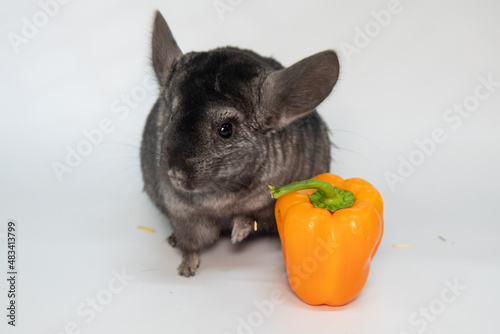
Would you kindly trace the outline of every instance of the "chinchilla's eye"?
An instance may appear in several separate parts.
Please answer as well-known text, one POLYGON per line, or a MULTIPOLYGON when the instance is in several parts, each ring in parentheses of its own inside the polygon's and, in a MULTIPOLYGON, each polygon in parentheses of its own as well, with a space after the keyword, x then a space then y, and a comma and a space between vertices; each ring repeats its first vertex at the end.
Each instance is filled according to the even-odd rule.
POLYGON ((227 138, 231 137, 231 136, 233 132, 233 127, 231 123, 224 123, 220 125, 218 131, 219 136, 226 139, 227 138))

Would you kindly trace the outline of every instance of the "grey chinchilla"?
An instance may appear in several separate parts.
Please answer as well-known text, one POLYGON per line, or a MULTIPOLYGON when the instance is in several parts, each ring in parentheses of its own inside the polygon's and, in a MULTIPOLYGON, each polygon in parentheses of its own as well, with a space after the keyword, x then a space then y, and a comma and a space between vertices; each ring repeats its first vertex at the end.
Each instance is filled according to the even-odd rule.
POLYGON ((210 51, 182 53, 162 15, 156 12, 152 37, 152 63, 160 88, 160 95, 146 120, 141 147, 141 165, 146 192, 161 212, 167 216, 173 230, 168 242, 182 251, 182 260, 177 272, 185 277, 193 276, 199 264, 200 250, 214 243, 222 231, 232 231, 231 239, 234 244, 255 233, 276 233, 274 214, 275 201, 271 198, 268 185, 280 186, 330 171, 330 144, 327 127, 315 109, 331 92, 338 78, 339 64, 335 51, 327 50, 308 57, 287 68, 271 58, 262 57, 252 51, 229 47, 218 48, 210 51), (257 231, 253 230, 257 221, 257 231))

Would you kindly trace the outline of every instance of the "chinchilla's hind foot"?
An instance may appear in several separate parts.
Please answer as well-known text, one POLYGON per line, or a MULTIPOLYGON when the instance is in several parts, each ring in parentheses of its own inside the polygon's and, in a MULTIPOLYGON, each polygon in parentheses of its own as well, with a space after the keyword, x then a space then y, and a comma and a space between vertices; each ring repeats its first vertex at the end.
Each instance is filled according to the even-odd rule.
POLYGON ((177 241, 176 237, 173 232, 167 239, 168 244, 173 247, 175 248, 177 245, 177 241))
POLYGON ((253 219, 245 218, 235 218, 233 226, 231 238, 231 242, 234 244, 243 240, 250 234, 254 226, 254 221, 253 219))

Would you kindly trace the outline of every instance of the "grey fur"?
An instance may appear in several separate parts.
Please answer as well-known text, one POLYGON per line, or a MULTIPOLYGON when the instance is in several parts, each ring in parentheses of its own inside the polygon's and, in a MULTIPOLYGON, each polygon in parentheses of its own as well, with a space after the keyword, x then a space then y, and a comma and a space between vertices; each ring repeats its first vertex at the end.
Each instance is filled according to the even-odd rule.
POLYGON ((215 242, 223 231, 232 231, 232 243, 239 242, 251 234, 276 233, 274 214, 275 201, 270 197, 268 185, 279 186, 295 181, 306 179, 329 170, 330 160, 330 144, 327 127, 315 109, 330 93, 338 78, 339 64, 334 51, 325 51, 304 59, 285 69, 274 59, 262 57, 251 51, 229 47, 203 52, 182 53, 162 15, 156 12, 152 42, 152 62, 161 90, 160 95, 147 119, 141 146, 141 164, 146 192, 159 210, 167 216, 174 232, 168 239, 169 244, 181 250, 183 259, 178 269, 179 274, 188 277, 194 275, 199 264, 200 251, 215 242), (229 139, 217 134, 221 124, 231 124, 233 131, 229 139), (254 220, 259 224, 257 232, 253 231, 254 220))

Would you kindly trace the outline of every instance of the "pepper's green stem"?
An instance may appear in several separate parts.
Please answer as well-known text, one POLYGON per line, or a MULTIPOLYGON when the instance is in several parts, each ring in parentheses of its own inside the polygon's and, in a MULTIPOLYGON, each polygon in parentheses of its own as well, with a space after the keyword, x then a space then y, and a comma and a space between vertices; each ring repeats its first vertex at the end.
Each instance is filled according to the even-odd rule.
POLYGON ((272 197, 276 199, 288 193, 300 190, 311 189, 316 189, 318 190, 308 197, 315 208, 323 208, 333 212, 339 209, 351 207, 356 200, 352 192, 344 190, 340 188, 332 186, 330 183, 324 181, 313 179, 295 182, 279 188, 270 187, 272 197))

